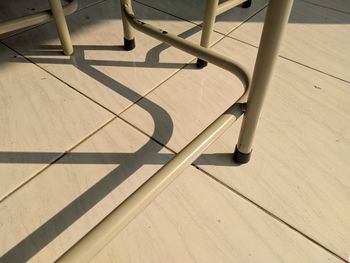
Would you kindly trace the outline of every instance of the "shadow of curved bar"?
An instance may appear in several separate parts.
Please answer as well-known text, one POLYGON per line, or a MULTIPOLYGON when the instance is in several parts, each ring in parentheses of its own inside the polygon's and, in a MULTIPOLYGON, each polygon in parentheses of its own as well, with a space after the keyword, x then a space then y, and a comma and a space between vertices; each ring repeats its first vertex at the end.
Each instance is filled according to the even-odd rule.
MULTIPOLYGON (((109 243, 123 228, 145 208, 189 165, 229 127, 244 113, 246 103, 245 102, 249 88, 250 78, 246 70, 236 62, 213 51, 190 42, 175 35, 162 30, 138 20, 133 14, 131 7, 123 3, 122 8, 123 14, 130 24, 136 29, 161 41, 169 44, 195 56, 212 63, 234 74, 242 83, 244 87, 244 92, 237 102, 232 105, 226 112, 219 117, 172 159, 142 185, 126 199, 114 210, 70 249, 57 260, 57 262, 87 262, 109 243)), ((126 29, 129 33, 128 41, 133 40, 130 29, 126 29)))
MULTIPOLYGON (((160 193, 190 164, 233 123, 245 112, 239 140, 238 147, 251 146, 252 141, 261 109, 277 56, 282 37, 292 6, 293 0, 270 0, 265 21, 259 50, 254 71, 251 92, 248 92, 250 79, 245 70, 239 64, 212 51, 180 38, 174 35, 138 20, 133 13, 130 0, 121 0, 123 16, 124 39, 126 44, 133 44, 123 46, 128 50, 132 49, 135 41, 131 26, 144 33, 161 41, 169 44, 195 56, 212 63, 235 74, 241 81, 244 86, 245 91, 238 101, 232 105, 229 109, 200 134, 170 161, 158 171, 94 228, 60 258, 57 262, 87 262, 105 246, 140 212, 149 205, 154 198, 160 193)), ((249 160, 251 150, 240 152, 236 145, 237 156, 245 158, 238 162, 245 163, 249 160)))
POLYGON ((176 35, 168 32, 146 23, 136 18, 133 13, 131 6, 127 4, 122 4, 122 10, 123 14, 130 24, 133 27, 139 31, 144 33, 156 39, 166 43, 194 56, 209 62, 234 74, 242 83, 244 88, 244 92, 238 101, 241 102, 245 102, 247 95, 251 77, 245 67, 237 62, 214 51, 196 44, 195 44, 176 35))
MULTIPOLYGON (((242 82, 245 88, 244 94, 222 115, 217 119, 171 160, 141 186, 120 205, 115 209, 61 257, 57 262, 86 262, 97 253, 161 192, 214 141, 233 123, 244 113, 246 123, 256 124, 277 55, 284 27, 287 22, 291 8, 292 0, 271 0, 265 21, 262 39, 254 72, 251 91, 247 103, 245 101, 249 86, 249 76, 237 63, 218 54, 209 50, 199 47, 178 37, 139 21, 133 16, 131 8, 127 22, 131 20, 135 27, 146 28, 143 32, 147 32, 152 36, 160 40, 210 62, 235 74, 242 82)), ((73 218, 57 232, 66 228, 80 216, 74 213, 74 209, 78 207, 81 211, 80 215, 87 211, 113 189, 119 183, 114 181, 112 177, 116 172, 121 170, 122 165, 85 192, 42 226, 5 255, 2 259, 9 258, 30 242, 33 237, 39 237, 57 220, 64 219, 64 215, 69 215, 73 212, 73 218), (86 206, 81 205, 81 200, 88 201, 86 206)), ((137 94, 90 66, 72 63, 79 69, 130 100, 135 100, 137 94)), ((166 117, 166 121, 172 124, 172 119, 165 110, 146 99, 147 104, 139 105, 151 114, 155 123, 157 124, 158 112, 162 112, 166 117)), ((146 149, 153 146, 150 140, 134 154, 148 158, 146 149)), ((242 134, 248 134, 248 140, 252 139, 255 129, 255 128, 243 132, 242 134)), ((153 152, 157 153, 163 146, 157 144, 153 152)), ((131 170, 135 171, 143 164, 138 162, 131 170)), ((172 135, 172 125, 167 134, 167 141, 172 135)), ((58 235, 56 233, 45 240, 51 240, 58 235)), ((39 245, 42 249, 45 242, 39 245)), ((27 258, 33 255, 33 250, 27 258)), ((132 40, 130 33, 128 40, 132 40)), ((155 130, 160 127, 156 126, 155 130)))

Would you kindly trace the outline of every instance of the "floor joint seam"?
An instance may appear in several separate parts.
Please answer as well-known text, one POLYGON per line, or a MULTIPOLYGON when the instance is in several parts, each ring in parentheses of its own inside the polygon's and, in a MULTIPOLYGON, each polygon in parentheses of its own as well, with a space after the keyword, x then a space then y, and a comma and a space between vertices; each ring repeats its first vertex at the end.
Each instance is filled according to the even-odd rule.
MULTIPOLYGON (((53 19, 50 19, 52 20, 42 23, 38 24, 23 30, 19 29, 18 32, 14 31, 14 34, 11 34, 3 38, 0 38, 0 41, 5 40, 12 37, 17 36, 22 33, 26 32, 39 27, 46 24, 53 22, 53 19)), ((80 12, 81 11, 98 4, 108 1, 109 0, 100 0, 100 1, 93 3, 91 3, 86 6, 79 9, 73 13, 69 15, 66 15, 66 17, 68 17, 75 14, 80 12)), ((68 26, 69 28, 69 25, 68 26)))
POLYGON ((320 7, 326 9, 332 10, 333 11, 341 13, 348 15, 350 15, 350 12, 340 10, 336 8, 331 7, 324 5, 319 4, 305 0, 300 0, 303 2, 311 5, 320 7))
MULTIPOLYGON (((46 24, 44 23, 20 32, 0 40, 0 42, 13 51, 17 53, 27 60, 69 87, 83 96, 101 107, 113 115, 110 120, 109 120, 90 134, 85 137, 75 145, 61 154, 51 162, 37 172, 26 181, 8 194, 0 200, 2 202, 14 193, 61 159, 97 133, 114 120, 119 119, 123 121, 155 142, 176 155, 178 153, 151 136, 122 117, 120 115, 128 110, 147 96, 152 93, 177 74, 197 59, 195 58, 186 63, 159 83, 155 85, 152 89, 147 92, 120 112, 116 113, 107 107, 96 101, 63 80, 54 74, 44 68, 19 52, 9 46, 1 41, 25 32, 46 24)), ((268 210, 240 192, 214 176, 194 163, 190 165, 202 172, 214 181, 246 201, 291 230, 297 233, 315 245, 326 251, 335 257, 347 263, 348 261, 331 250, 314 239, 268 210)), ((229 32, 225 34, 215 30, 213 31, 223 36, 213 44, 209 47, 213 47, 227 37, 256 48, 258 47, 230 36, 231 33, 242 26, 249 20, 266 8, 266 5, 264 7, 245 20, 229 32)), ((350 84, 350 82, 314 68, 284 56, 279 55, 281 58, 297 64, 339 80, 350 84)), ((202 24, 197 24, 191 21, 186 20, 158 9, 136 1, 139 4, 141 4, 191 23, 197 26, 201 27, 202 24)), ((103 0, 96 3, 93 3, 77 11, 78 12, 95 5, 96 5, 107 1, 103 0)), ((320 6, 320 5, 308 2, 307 0, 300 0, 313 5, 320 6)), ((334 9, 336 11, 347 14, 349 13, 334 9)), ((322 7, 334 10, 332 8, 321 6, 322 7)))
MULTIPOLYGON (((304 67, 309 68, 309 69, 325 75, 336 79, 343 82, 348 83, 350 84, 350 81, 346 80, 331 74, 321 70, 314 68, 303 63, 279 54, 278 57, 279 57, 290 62, 292 62, 299 65, 304 67)), ((240 39, 229 35, 225 37, 227 37, 231 39, 241 43, 258 49, 260 47, 255 45, 240 39)))
MULTIPOLYGON (((248 197, 231 187, 197 165, 196 166, 195 161, 188 167, 193 167, 199 170, 214 181, 224 187, 231 192, 235 194, 246 201, 265 213, 266 214, 293 231, 299 234, 311 242, 315 245, 323 249, 334 256, 346 263, 349 262, 328 248, 317 241, 282 219, 268 210, 262 206, 256 203, 248 197)), ((178 153, 162 143, 153 137, 149 135, 122 117, 118 116, 118 118, 122 120, 130 126, 149 138, 151 140, 160 145, 167 150, 168 150, 176 156, 178 153)))
POLYGON ((224 187, 230 191, 246 201, 277 221, 288 228, 297 233, 315 245, 323 249, 340 260, 346 263, 349 262, 335 252, 323 245, 311 237, 299 230, 298 229, 268 210, 240 192, 232 187, 223 182, 214 176, 210 173, 196 165, 195 163, 190 164, 202 172, 207 176, 220 185, 224 187))
POLYGON ((57 80, 64 84, 69 88, 73 90, 87 99, 95 104, 96 104, 105 110, 114 115, 117 116, 117 114, 112 111, 108 108, 88 96, 71 85, 46 69, 40 65, 31 60, 31 58, 24 55, 19 51, 16 50, 10 46, 5 43, 1 41, 0 42, 1 43, 14 52, 18 54, 22 57, 48 74, 53 77, 57 80))
POLYGON ((12 195, 30 182, 50 167, 75 149, 79 146, 84 142, 93 136, 117 118, 117 116, 113 116, 113 117, 99 127, 97 128, 89 134, 84 137, 80 140, 74 145, 63 152, 55 158, 49 163, 36 172, 31 176, 23 182, 0 199, 0 203, 4 201, 12 195))
MULTIPOLYGON (((137 100, 130 105, 125 109, 118 113, 115 112, 98 102, 84 93, 80 91, 59 77, 52 73, 33 61, 28 57, 11 47, 1 40, 0 39, 0 43, 1 43, 13 51, 17 53, 30 62, 46 72, 72 89, 77 92, 81 95, 95 103, 112 114, 118 116, 137 103, 149 94, 155 90, 161 85, 174 76, 182 70, 187 66, 194 62, 196 58, 192 59, 188 62, 184 63, 184 65, 179 69, 158 84, 145 94, 143 95, 137 100)), ((143 3, 137 2, 139 1, 133 0, 140 4, 163 13, 165 13, 172 16, 184 21, 190 22, 196 26, 201 27, 201 26, 196 24, 191 21, 188 21, 153 7, 143 3)), ((216 41, 210 44, 209 48, 213 47, 234 31, 238 27, 236 27, 225 34, 217 32, 215 33, 219 33, 222 37, 216 41)), ((264 7, 249 17, 240 24, 241 25, 263 10, 266 6, 264 7)), ((77 11, 78 12, 92 6, 93 6, 104 2, 108 0, 103 0, 96 3, 91 4, 84 8, 77 11)), ((29 30, 33 28, 27 29, 29 30)))
POLYGON ((254 13, 252 14, 243 21, 241 21, 241 23, 237 26, 232 29, 227 33, 226 34, 222 33, 219 32, 214 29, 214 31, 218 33, 223 34, 226 36, 228 36, 246 23, 247 22, 257 15, 262 12, 267 8, 267 4, 265 4, 262 8, 258 10, 254 13))
MULTIPOLYGON (((136 2, 142 5, 146 6, 150 8, 169 15, 174 17, 180 20, 188 22, 193 24, 202 28, 203 22, 199 23, 180 17, 174 14, 172 14, 166 11, 142 2, 137 1, 139 0, 133 0, 136 2)), ((231 29, 226 33, 221 32, 214 29, 213 32, 215 32, 219 34, 224 36, 228 36, 228 34, 230 34, 242 25, 259 13, 264 10, 267 6, 267 4, 266 3, 263 7, 252 14, 242 21, 241 22, 240 24, 235 27, 231 29)), ((226 11, 227 12, 230 10, 226 11)))

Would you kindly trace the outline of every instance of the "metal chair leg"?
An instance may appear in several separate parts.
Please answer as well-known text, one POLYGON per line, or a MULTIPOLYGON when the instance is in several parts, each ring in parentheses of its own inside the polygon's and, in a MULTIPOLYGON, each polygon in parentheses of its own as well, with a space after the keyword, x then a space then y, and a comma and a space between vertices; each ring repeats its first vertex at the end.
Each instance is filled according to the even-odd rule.
POLYGON ((64 52, 65 55, 71 55, 73 52, 73 48, 68 28, 63 10, 60 0, 49 0, 50 5, 52 12, 56 25, 58 33, 64 52))
POLYGON ((262 36, 256 61, 250 91, 248 97, 246 111, 244 115, 239 137, 233 158, 238 163, 247 163, 250 158, 254 136, 264 100, 272 75, 275 63, 277 59, 280 45, 284 30, 287 24, 293 1, 294 0, 270 0, 264 25, 262 36))
MULTIPOLYGON (((220 0, 207 0, 206 4, 205 13, 203 21, 203 25, 201 39, 200 45, 203 47, 208 48, 210 43, 210 41, 214 26, 215 22, 217 9, 219 1, 220 0)), ((198 68, 203 68, 207 66, 208 62, 198 58, 196 64, 198 68)))
MULTIPOLYGON (((124 36, 124 49, 127 51, 133 50, 135 47, 136 46, 135 39, 133 31, 133 29, 130 24, 126 18, 124 13, 122 11, 122 20, 124 36)), ((131 0, 127 0, 123 2, 127 4, 127 5, 131 6, 131 0)), ((121 5, 123 4, 121 0, 121 5)), ((122 7, 121 8, 122 10, 122 7)))

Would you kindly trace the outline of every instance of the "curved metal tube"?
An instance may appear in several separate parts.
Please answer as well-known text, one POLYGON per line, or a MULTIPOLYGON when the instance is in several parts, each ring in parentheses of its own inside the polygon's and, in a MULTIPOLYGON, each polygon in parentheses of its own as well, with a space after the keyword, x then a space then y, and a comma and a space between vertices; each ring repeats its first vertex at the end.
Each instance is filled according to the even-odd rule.
POLYGON ((239 101, 243 102, 242 98, 245 98, 249 87, 251 77, 247 70, 239 63, 216 52, 200 46, 182 38, 176 35, 163 30, 146 23, 136 18, 133 13, 132 9, 128 4, 122 5, 123 13, 131 26, 140 31, 152 37, 168 44, 197 57, 209 62, 234 74, 238 78, 239 78, 243 85, 245 90, 239 101))
POLYGON ((208 147, 230 126, 243 114, 246 104, 240 102, 245 100, 249 87, 250 77, 246 70, 238 63, 213 51, 190 42, 175 35, 138 20, 133 14, 132 9, 127 5, 123 5, 123 14, 132 26, 136 29, 161 41, 167 43, 184 51, 218 66, 234 74, 242 83, 244 88, 244 92, 238 101, 231 106, 227 111, 218 118, 173 158, 134 192, 102 221, 69 250, 56 261, 59 262, 87 262, 112 240, 114 236, 118 233, 140 212, 158 195, 189 165, 198 158, 201 153, 208 147))
MULTIPOLYGON (((121 0, 125 3, 122 6, 123 16, 131 26, 144 33, 193 55, 223 68, 236 75, 244 85, 245 91, 239 100, 217 119, 156 173, 150 178, 113 211, 63 255, 57 262, 87 262, 112 240, 115 235, 119 232, 162 191, 190 164, 233 123, 245 112, 245 122, 240 133, 245 139, 244 143, 249 145, 253 135, 262 104, 277 56, 283 32, 289 16, 293 0, 270 0, 270 3, 264 25, 263 35, 261 41, 253 80, 252 91, 249 95, 248 103, 244 103, 249 90, 249 75, 238 63, 215 52, 194 44, 177 36, 147 24, 135 18, 131 8, 126 2, 131 0, 121 0)), ((133 35, 130 26, 124 24, 124 33, 128 40, 133 40, 133 35)))
MULTIPOLYGON (((38 13, 21 17, 0 22, 0 34, 4 34, 13 31, 17 30, 36 25, 50 21, 54 18, 52 14, 51 9, 47 9, 49 10, 42 11, 38 13)), ((63 9, 65 15, 69 15, 77 11, 78 7, 78 0, 73 0, 72 2, 64 6, 63 9)))

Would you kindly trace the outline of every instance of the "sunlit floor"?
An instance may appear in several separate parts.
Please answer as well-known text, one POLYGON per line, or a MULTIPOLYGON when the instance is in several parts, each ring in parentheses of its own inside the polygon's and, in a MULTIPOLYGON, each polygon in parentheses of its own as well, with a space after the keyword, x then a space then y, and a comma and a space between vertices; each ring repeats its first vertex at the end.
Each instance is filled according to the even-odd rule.
MULTIPOLYGON (((53 22, 0 37, 0 248, 1 262, 52 262, 58 258, 116 207, 231 105, 241 94, 242 86, 232 75, 212 65, 200 70, 194 66, 195 58, 140 33, 136 33, 136 50, 124 52, 119 0, 81 0, 79 11, 67 18, 75 50, 73 57, 63 56, 53 22)), ((350 262, 350 2, 346 0, 295 0, 292 13, 258 129, 251 162, 241 166, 234 165, 232 153, 237 141, 240 121, 231 128, 99 253, 91 262, 173 262, 177 263, 192 262, 350 262)), ((254 0, 250 9, 235 8, 218 17, 211 48, 238 61, 252 71, 262 28, 267 0, 254 0)), ((134 5, 135 12, 143 19, 199 44, 204 1, 138 0, 134 5)), ((16 0, 0 4, 0 21, 47 8, 45 0, 16 0)))

